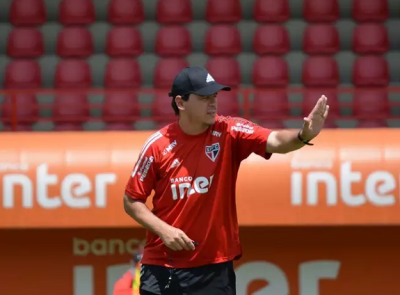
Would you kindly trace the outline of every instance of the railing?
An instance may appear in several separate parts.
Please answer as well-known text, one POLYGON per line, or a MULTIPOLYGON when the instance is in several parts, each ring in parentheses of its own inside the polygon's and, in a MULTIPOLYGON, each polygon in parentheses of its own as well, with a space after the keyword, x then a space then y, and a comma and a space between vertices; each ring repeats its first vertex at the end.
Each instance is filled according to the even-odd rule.
MULTIPOLYGON (((8 98, 8 103, 3 102, 0 106, 2 113, 0 121, 10 126, 12 131, 16 131, 19 124, 26 124, 43 121, 58 122, 66 121, 80 123, 89 121, 124 122, 130 122, 151 120, 164 122, 170 120, 174 117, 170 104, 171 100, 167 95, 168 89, 55 89, 17 89, 13 90, 0 90, 0 95, 8 98), (153 94, 165 94, 166 104, 162 108, 158 115, 153 113, 148 116, 141 116, 139 110, 152 110, 154 105, 151 101, 146 103, 135 101, 118 105, 116 101, 113 106, 132 108, 136 110, 129 115, 116 117, 114 116, 104 115, 97 117, 89 115, 65 115, 57 117, 45 117, 38 115, 33 118, 24 118, 24 113, 37 113, 46 109, 50 110, 54 107, 54 103, 42 103, 27 105, 17 102, 17 96, 28 94, 37 96, 44 95, 60 96, 58 95, 87 95, 132 94, 136 96, 153 94)), ((319 95, 315 97, 315 103, 320 95, 335 92, 339 94, 353 94, 359 90, 368 90, 388 94, 394 94, 398 99, 392 102, 388 99, 383 102, 379 102, 379 107, 388 111, 384 112, 368 112, 361 114, 343 115, 332 111, 330 115, 331 120, 341 119, 376 120, 400 119, 400 91, 400 87, 376 88, 357 88, 347 87, 315 89, 317 88, 288 87, 290 88, 263 89, 243 88, 231 90, 239 97, 238 106, 241 116, 248 119, 275 121, 273 120, 302 120, 304 113, 310 111, 312 105, 305 106, 303 102, 277 101, 269 101, 265 104, 266 112, 260 111, 252 101, 255 94, 263 91, 274 92, 284 92, 288 95, 295 94, 302 94, 308 90, 312 90, 319 95), (297 115, 291 115, 288 109, 287 113, 268 111, 268 109, 276 110, 280 108, 284 109, 285 105, 290 109, 298 109, 297 115), (396 107, 399 111, 393 112, 396 107)), ((336 103, 336 109, 348 108, 356 111, 360 104, 371 104, 371 101, 343 102, 331 99, 330 103, 336 103)), ((89 103, 84 107, 87 113, 91 110, 101 110, 105 107, 103 103, 89 103)), ((219 104, 225 103, 220 99, 219 104)))

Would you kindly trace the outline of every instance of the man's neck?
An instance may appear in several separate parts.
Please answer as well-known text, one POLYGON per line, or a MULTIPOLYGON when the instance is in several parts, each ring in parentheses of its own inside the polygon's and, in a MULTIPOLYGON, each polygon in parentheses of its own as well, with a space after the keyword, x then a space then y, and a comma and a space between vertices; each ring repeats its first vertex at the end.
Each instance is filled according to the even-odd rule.
POLYGON ((202 124, 197 123, 197 124, 189 120, 185 117, 181 116, 178 121, 178 123, 181 129, 185 134, 192 135, 197 135, 202 133, 208 129, 209 127, 208 125, 202 124))

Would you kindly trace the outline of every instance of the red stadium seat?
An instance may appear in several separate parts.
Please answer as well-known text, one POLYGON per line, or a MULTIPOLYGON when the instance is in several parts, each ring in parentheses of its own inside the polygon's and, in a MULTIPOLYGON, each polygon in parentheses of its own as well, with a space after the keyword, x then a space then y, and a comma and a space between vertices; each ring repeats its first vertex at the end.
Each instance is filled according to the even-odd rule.
POLYGON ((255 53, 259 55, 272 54, 286 54, 290 49, 290 44, 289 35, 285 27, 280 25, 269 24, 257 27, 253 40, 253 48, 255 53))
POLYGON ((225 25, 216 25, 212 26, 207 30, 205 38, 205 50, 204 50, 206 54, 215 56, 220 55, 236 55, 241 53, 242 49, 241 40, 239 31, 236 26, 230 25, 225 25))
POLYGON ((33 60, 21 60, 15 59, 10 62, 7 66, 5 72, 5 76, 4 87, 8 89, 17 88, 30 88, 34 89, 36 88, 40 88, 42 83, 41 72, 40 66, 37 61, 33 60))
POLYGON ((235 117, 240 116, 240 106, 238 100, 237 93, 233 91, 220 91, 217 97, 218 97, 217 101, 218 101, 217 111, 219 115, 230 116, 231 116, 235 117))
POLYGON ((205 67, 212 75, 215 80, 220 84, 227 85, 234 88, 240 86, 241 80, 241 75, 239 62, 235 58, 225 57, 216 57, 208 60, 205 67))
POLYGON ((13 58, 37 58, 43 55, 44 49, 43 41, 43 37, 41 33, 38 29, 26 27, 27 28, 20 28, 16 27, 11 32, 8 37, 7 48, 7 55, 13 58))
POLYGON ((370 55, 366 56, 362 56, 358 57, 353 66, 353 71, 352 76, 354 86, 361 86, 365 87, 372 86, 387 86, 389 82, 389 73, 388 64, 384 57, 375 55, 370 55))
POLYGON ((93 2, 90 0, 62 0, 59 6, 59 17, 58 19, 61 24, 66 25, 87 25, 93 23, 95 20, 95 10, 93 2))
POLYGON ((257 87, 283 87, 287 85, 289 80, 288 66, 286 62, 282 57, 276 56, 262 56, 254 63, 252 73, 252 78, 253 84, 257 87))
POLYGON ((45 6, 43 0, 13 0, 10 5, 9 20, 12 25, 17 26, 38 26, 44 24, 46 21, 47 16, 45 6))
POLYGON ((62 60, 57 64, 55 78, 55 84, 56 88, 90 88, 91 84, 91 70, 89 64, 85 60, 81 59, 66 59, 62 60))
POLYGON ((339 72, 338 65, 336 61, 333 57, 329 56, 310 56, 303 65, 302 72, 302 83, 307 87, 336 87, 339 83, 339 72))
POLYGON ((142 37, 138 29, 131 26, 115 26, 109 31, 107 35, 106 46, 106 52, 108 56, 115 57, 135 57, 141 55, 143 52, 143 44, 142 37))
POLYGON ((62 94, 55 97, 53 104, 53 121, 57 123, 69 123, 76 124, 81 123, 85 121, 90 117, 89 102, 87 96, 84 94, 62 94))
POLYGON ((165 58, 159 60, 156 65, 154 72, 154 76, 153 83, 156 88, 164 88, 168 89, 171 87, 173 80, 178 73, 183 69, 189 66, 188 62, 184 59, 180 58, 165 58))
POLYGON ((167 26, 161 27, 157 33, 156 37, 155 46, 156 53, 160 56, 165 57, 184 56, 190 54, 192 50, 192 46, 190 33, 188 29, 182 26, 174 26, 167 26))
POLYGON ((57 54, 61 57, 82 57, 82 58, 90 56, 94 51, 94 46, 92 36, 90 32, 87 28, 79 26, 73 27, 64 27, 58 35, 57 40, 57 54))
POLYGON ((256 0, 253 9, 253 14, 255 21, 260 23, 264 23, 268 22, 269 23, 274 22, 279 23, 283 23, 289 20, 290 16, 289 7, 289 0, 256 0))
POLYGON ((335 26, 328 24, 314 24, 306 27, 303 37, 303 51, 308 54, 333 54, 337 53, 340 49, 340 41, 339 34, 335 26))
POLYGON ((368 120, 360 120, 357 125, 357 128, 387 128, 388 126, 386 121, 384 120, 370 120, 366 119, 368 120))
POLYGON ((144 20, 144 9, 143 4, 141 0, 110 0, 108 7, 108 13, 107 18, 108 22, 115 25, 119 25, 123 24, 128 25, 141 24, 144 20))
POLYGON ((170 123, 176 119, 172 105, 171 107, 172 98, 167 96, 168 90, 166 90, 165 93, 157 92, 154 97, 154 99, 152 102, 152 109, 151 107, 152 115, 157 118, 155 118, 155 120, 158 127, 162 124, 166 124, 166 122, 170 123))
POLYGON ((141 68, 137 60, 129 58, 117 58, 113 59, 110 59, 106 67, 104 79, 104 84, 106 88, 137 88, 141 86, 142 82, 141 68))
POLYGON ((3 128, 2 132, 16 132, 14 131, 20 132, 29 132, 34 130, 30 124, 26 125, 22 124, 17 124, 15 131, 14 130, 13 128, 14 128, 12 124, 5 124, 3 128))
POLYGON ((16 118, 18 123, 23 125, 35 123, 38 119, 39 115, 39 106, 35 95, 31 94, 19 94, 14 96, 5 96, 2 106, 4 108, 2 111, 2 118, 6 124, 11 124, 13 120, 13 112, 14 114, 13 105, 13 98, 16 102, 16 118))
POLYGON ((302 104, 302 116, 308 116, 316 104, 319 98, 324 95, 328 98, 329 110, 329 118, 331 119, 339 116, 340 114, 338 94, 336 88, 325 88, 321 89, 315 88, 305 88, 304 90, 302 104))
POLYGON ((219 23, 236 23, 242 20, 242 10, 240 0, 207 0, 206 11, 206 20, 210 23, 214 24, 219 23))
POLYGON ((157 2, 156 15, 156 19, 158 23, 163 24, 182 24, 191 22, 193 17, 192 12, 192 5, 190 0, 160 0, 157 2))
POLYGON ((130 122, 138 120, 131 117, 140 116, 140 109, 138 99, 136 94, 130 93, 115 93, 106 95, 103 106, 103 121, 108 122, 122 122, 126 123, 128 118, 130 122))
POLYGON ((389 39, 387 30, 383 24, 371 23, 364 23, 366 24, 361 24, 356 27, 353 34, 352 44, 352 48, 355 53, 362 54, 382 54, 386 53, 389 49, 389 39))
POLYGON ((133 130, 135 129, 132 123, 126 122, 112 122, 106 124, 104 130, 107 131, 126 131, 133 130))
MULTIPOLYGON (((306 21, 311 23, 315 22, 320 23, 331 23, 337 21, 339 18, 339 5, 338 0, 323 0, 325 1, 317 0, 304 0, 303 7, 303 16, 306 21)), ((361 0, 364 1, 366 0, 361 0)))
POLYGON ((281 117, 283 117, 279 119, 285 119, 284 117, 289 115, 289 104, 287 94, 285 89, 257 89, 254 95, 253 108, 253 112, 254 116, 261 120, 268 120, 275 119, 281 117))
POLYGON ((390 115, 390 108, 388 94, 386 89, 375 89, 361 88, 357 88, 354 94, 353 101, 353 115, 354 115, 363 119, 367 119, 376 116, 377 119, 385 118, 390 115), (381 118, 377 118, 379 116, 381 118))
POLYGON ((352 5, 352 16, 355 21, 360 22, 383 22, 387 20, 389 16, 389 9, 387 0, 353 0, 352 5))
POLYGON ((82 127, 81 123, 59 123, 55 122, 54 125, 54 131, 60 131, 58 132, 68 131, 66 132, 73 131, 83 131, 83 125, 82 127))

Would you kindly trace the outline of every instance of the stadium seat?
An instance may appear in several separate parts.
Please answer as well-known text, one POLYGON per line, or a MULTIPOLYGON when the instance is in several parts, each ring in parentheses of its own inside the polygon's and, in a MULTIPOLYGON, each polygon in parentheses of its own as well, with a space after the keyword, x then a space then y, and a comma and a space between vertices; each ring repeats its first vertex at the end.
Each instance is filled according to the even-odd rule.
POLYGON ((382 54, 386 53, 389 49, 389 39, 387 30, 383 24, 373 23, 364 23, 366 24, 361 24, 355 27, 354 32, 353 30, 352 48, 355 53, 362 54, 382 54))
POLYGON ((167 96, 169 91, 166 89, 165 93, 163 92, 157 92, 154 96, 154 98, 152 102, 151 107, 152 116, 155 117, 156 125, 159 126, 162 124, 166 124, 166 122, 170 123, 171 122, 176 118, 174 111, 171 105, 172 98, 167 96))
POLYGON ((41 33, 38 29, 26 27, 24 28, 15 27, 8 36, 7 47, 7 55, 13 58, 37 58, 41 56, 44 52, 43 37, 41 33))
POLYGON ((221 55, 235 55, 240 54, 242 50, 241 39, 239 31, 236 26, 230 25, 221 24, 212 26, 207 30, 205 38, 204 50, 206 54, 214 56, 221 55))
POLYGON ((253 49, 255 53, 259 55, 274 54, 286 54, 290 49, 290 43, 288 31, 286 30, 285 26, 272 24, 266 25, 261 25, 257 27, 253 40, 253 49))
POLYGON ((107 18, 108 22, 114 25, 124 25, 122 24, 128 25, 141 24, 144 20, 144 9, 143 4, 141 0, 111 0, 109 3, 107 13, 108 11, 107 18))
POLYGON ((160 0, 157 2, 156 13, 156 19, 158 23, 163 24, 182 24, 191 22, 193 17, 192 12, 192 5, 190 0, 160 0))
POLYGON ((353 84, 356 86, 368 87, 369 86, 387 86, 389 82, 389 73, 388 64, 384 57, 376 55, 367 55, 363 56, 359 56, 356 60, 353 66, 353 70, 352 74, 353 84))
POLYGON ((262 120, 262 121, 274 119, 285 119, 285 117, 289 115, 289 103, 287 95, 284 87, 280 89, 256 89, 254 96, 253 107, 253 113, 257 120, 262 120))
MULTIPOLYGON (((310 23, 331 23, 336 22, 339 18, 339 5, 338 0, 325 0, 323 1, 319 0, 304 0, 303 5, 303 16, 306 21, 310 23)), ((366 0, 361 0, 364 1, 366 0)))
POLYGON ((140 87, 142 83, 142 79, 141 70, 140 66, 136 59, 128 58, 115 58, 108 61, 105 72, 104 80, 104 84, 106 88, 136 88, 140 87))
POLYGON ((384 120, 371 120, 365 119, 367 120, 359 120, 357 126, 357 128, 387 128, 388 126, 386 121, 384 120))
POLYGON ((153 79, 153 84, 155 88, 161 88, 170 89, 174 78, 181 70, 189 66, 188 62, 184 59, 180 58, 165 58, 159 60, 156 65, 154 70, 153 79))
POLYGON ((13 105, 13 99, 16 99, 16 117, 18 124, 25 125, 33 124, 38 120, 39 114, 39 106, 35 95, 31 94, 19 94, 14 96, 6 96, 2 104, 3 109, 2 114, 3 122, 7 124, 12 124, 13 120, 13 112, 14 114, 13 105))
POLYGON ((40 66, 37 61, 33 60, 23 60, 13 59, 6 67, 5 72, 5 76, 4 87, 7 89, 30 88, 34 89, 40 88, 42 83, 41 72, 40 66))
POLYGON ((9 20, 12 25, 17 26, 38 26, 43 24, 46 22, 47 16, 45 5, 43 0, 13 0, 11 3, 9 13, 9 20))
POLYGON ((89 106, 89 102, 86 94, 61 94, 56 96, 54 100, 52 112, 54 122, 66 124, 67 123, 78 124, 84 122, 89 118, 90 114, 89 106))
POLYGON ((112 123, 107 123, 104 128, 105 131, 125 131, 134 130, 132 123, 126 122, 110 122, 112 123))
POLYGON ((55 122, 54 125, 54 131, 60 131, 58 132, 67 131, 82 131, 84 130, 82 124, 80 123, 64 123, 60 122, 60 123, 55 122))
POLYGON ((253 7, 253 16, 256 22, 261 23, 283 23, 289 20, 290 16, 289 1, 287 0, 256 0, 253 7))
POLYGON ((89 64, 85 60, 81 59, 64 59, 59 62, 56 67, 55 80, 55 84, 56 88, 91 88, 91 70, 89 64))
POLYGON ((92 35, 88 29, 82 26, 76 26, 72 27, 64 27, 58 35, 57 40, 57 55, 64 58, 69 57, 77 57, 84 58, 90 56, 94 51, 94 47, 92 35))
POLYGON ((257 87, 284 87, 288 84, 289 80, 288 66, 286 62, 282 57, 276 56, 262 56, 256 60, 253 66, 252 73, 252 78, 253 84, 257 87))
POLYGON ((106 94, 103 105, 103 122, 119 122, 125 123, 139 120, 134 116, 140 116, 140 111, 139 102, 136 94, 132 93, 115 93, 111 94, 106 94))
POLYGON ((185 56, 191 53, 192 49, 191 37, 188 29, 182 26, 170 25, 172 26, 165 26, 161 27, 157 33, 155 43, 155 50, 158 55, 162 57, 174 57, 185 56))
POLYGON ((329 110, 329 117, 330 119, 334 118, 339 117, 340 113, 338 94, 336 88, 325 88, 321 89, 317 88, 305 88, 304 90, 302 102, 302 116, 308 116, 316 104, 319 98, 324 95, 328 98, 329 110))
POLYGON ((95 12, 94 3, 90 0, 62 0, 60 4, 59 3, 58 20, 62 25, 87 25, 92 24, 95 20, 95 12))
POLYGON ((221 84, 229 86, 233 88, 239 87, 241 82, 241 75, 239 62, 235 58, 227 57, 216 57, 214 58, 210 58, 207 62, 205 67, 211 74, 216 81, 221 84))
POLYGON ((130 26, 115 26, 108 32, 106 42, 106 54, 111 57, 135 57, 141 55, 143 52, 143 42, 142 37, 138 29, 130 26))
POLYGON ((236 117, 240 115, 240 106, 238 100, 237 93, 233 91, 220 91, 217 97, 218 97, 217 101, 218 101, 217 111, 219 115, 230 116, 236 117))
POLYGON ((388 0, 353 0, 352 5, 352 15, 353 19, 357 22, 383 22, 387 20, 389 16, 388 0))
POLYGON ((339 72, 338 65, 336 61, 333 57, 329 56, 311 56, 306 59, 303 65, 302 72, 302 83, 307 87, 336 87, 339 83, 339 72))
POLYGON ((31 125, 29 124, 26 125, 22 124, 17 124, 15 131, 14 131, 13 126, 12 124, 5 124, 2 130, 2 132, 28 132, 33 131, 33 129, 31 125))
POLYGON ((242 20, 242 10, 240 0, 207 0, 206 9, 206 19, 209 23, 213 24, 220 23, 236 23, 242 20))
POLYGON ((340 41, 339 34, 337 30, 334 25, 328 24, 313 24, 306 27, 303 37, 303 51, 307 54, 313 55, 314 54, 333 54, 337 53, 340 49, 340 41))
POLYGON ((353 98, 353 114, 361 119, 382 119, 390 115, 390 108, 388 94, 386 88, 380 89, 356 88, 353 98))

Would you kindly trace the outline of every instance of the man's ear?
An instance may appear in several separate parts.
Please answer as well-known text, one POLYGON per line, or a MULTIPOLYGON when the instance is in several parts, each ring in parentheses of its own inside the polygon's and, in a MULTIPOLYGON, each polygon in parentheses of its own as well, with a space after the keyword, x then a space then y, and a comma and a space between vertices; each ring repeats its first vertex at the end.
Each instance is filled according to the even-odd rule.
POLYGON ((175 102, 179 110, 183 110, 185 109, 184 105, 184 101, 182 97, 179 95, 175 97, 175 102))

